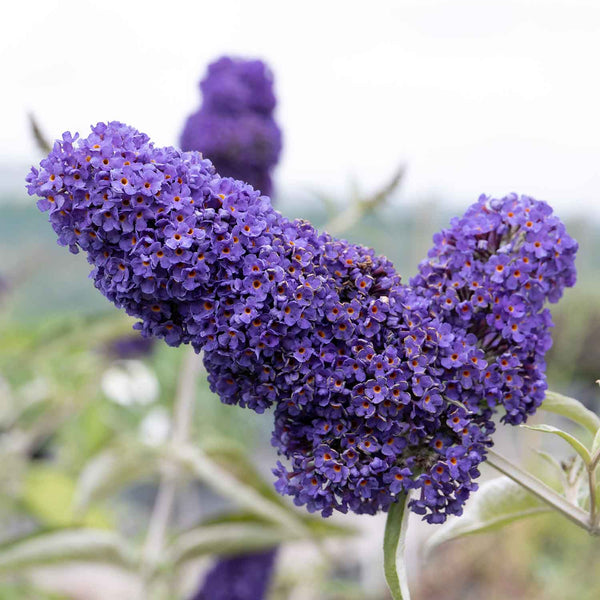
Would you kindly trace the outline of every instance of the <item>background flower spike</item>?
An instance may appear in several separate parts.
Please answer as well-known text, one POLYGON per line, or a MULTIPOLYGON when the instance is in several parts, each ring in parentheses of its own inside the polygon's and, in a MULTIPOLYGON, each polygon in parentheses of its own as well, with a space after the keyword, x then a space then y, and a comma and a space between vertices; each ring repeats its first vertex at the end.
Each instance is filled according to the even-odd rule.
POLYGON ((225 56, 209 65, 206 77, 199 83, 203 99, 202 106, 187 119, 180 138, 180 144, 183 149, 199 151, 211 160, 221 175, 243 180, 266 195, 272 195, 272 172, 279 159, 282 145, 281 132, 273 117, 276 101, 273 89, 273 75, 265 63, 259 60, 247 60, 225 56))

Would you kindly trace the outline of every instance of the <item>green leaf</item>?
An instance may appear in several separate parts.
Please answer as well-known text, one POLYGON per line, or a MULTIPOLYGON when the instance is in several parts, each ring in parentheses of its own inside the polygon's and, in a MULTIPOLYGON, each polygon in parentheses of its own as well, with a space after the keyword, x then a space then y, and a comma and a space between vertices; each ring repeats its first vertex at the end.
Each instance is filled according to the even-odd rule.
POLYGON ((586 465, 590 465, 591 457, 589 451, 579 440, 570 434, 558 428, 548 425, 543 424, 541 425, 521 425, 521 427, 546 433, 551 433, 559 436, 569 443, 572 447, 581 457, 586 465))
MULTIPOLYGON (((559 461, 554 457, 548 453, 541 450, 535 449, 536 454, 542 458, 551 468, 553 474, 557 477, 559 484, 560 488, 558 491, 561 493, 566 493, 568 487, 568 481, 565 472, 562 467, 559 461)), ((557 486, 551 486, 554 487, 559 487, 557 486)))
POLYGON ((233 554, 258 551, 273 547, 288 541, 299 539, 284 528, 260 523, 235 522, 203 526, 194 529, 179 536, 167 551, 167 564, 176 566, 186 561, 210 554, 233 554))
POLYGON ((61 436, 63 443, 72 447, 76 454, 80 458, 77 464, 79 471, 85 463, 104 448, 108 447, 114 434, 109 424, 110 416, 112 407, 110 403, 93 401, 85 405, 73 419, 69 421, 61 436))
POLYGON ((72 525, 73 515, 71 508, 74 486, 74 482, 65 474, 57 470, 46 467, 32 467, 28 472, 24 483, 23 500, 26 507, 47 526, 55 527, 72 525))
MULTIPOLYGON (((209 457, 235 476, 239 480, 257 490, 261 495, 275 503, 289 510, 288 505, 282 496, 276 492, 271 482, 267 481, 257 470, 252 462, 248 460, 247 450, 240 446, 236 446, 231 440, 214 438, 205 448, 205 452, 209 457)), ((358 531, 352 528, 331 523, 326 519, 315 517, 305 512, 299 513, 293 512, 317 537, 338 536, 348 536, 355 535, 358 531)))
POLYGON ((480 533, 500 528, 517 520, 538 514, 552 512, 551 508, 521 486, 507 477, 503 476, 484 482, 466 505, 462 516, 449 518, 447 522, 436 529, 426 542, 425 549, 427 553, 444 542, 467 535, 480 533))
POLYGON ((65 473, 52 467, 39 465, 30 467, 25 478, 23 492, 23 504, 38 520, 48 527, 65 527, 77 524, 101 528, 110 527, 110 519, 106 513, 96 508, 91 508, 79 517, 75 514, 73 503, 76 483, 65 473))
POLYGON ((210 444, 204 447, 203 450, 208 457, 230 473, 238 480, 255 489, 263 496, 273 502, 287 508, 288 506, 282 496, 276 492, 271 482, 266 481, 248 458, 248 454, 247 449, 242 446, 237 446, 231 439, 217 438, 213 438, 210 444))
POLYGON ((35 535, 0 547, 0 573, 6 572, 10 573, 36 566, 75 561, 97 561, 113 563, 132 569, 136 564, 136 553, 128 543, 115 533, 104 530, 86 529, 74 529, 57 531, 35 535))
POLYGON ((386 581, 390 590, 393 600, 410 600, 404 557, 405 543, 409 511, 407 507, 409 500, 409 494, 402 494, 390 508, 387 517, 384 538, 384 569, 386 581))
POLYGON ((313 537, 319 538, 332 537, 350 537, 358 534, 359 530, 349 526, 332 523, 329 519, 324 519, 320 517, 313 517, 309 515, 302 515, 302 520, 305 525, 310 531, 313 537))
MULTIPOLYGON (((330 522, 331 520, 300 513, 299 516, 309 531, 312 537, 319 539, 333 537, 350 537, 358 534, 359 530, 351 527, 330 522)), ((270 522, 250 512, 236 512, 217 515, 202 522, 202 526, 207 526, 236 523, 261 525, 270 524, 270 522)))
POLYGON ((110 448, 96 455, 86 464, 79 477, 74 496, 74 507, 76 511, 84 510, 93 502, 104 498, 131 481, 139 481, 152 475, 157 469, 156 454, 149 449, 143 448, 131 444, 118 448, 110 448))
POLYGON ((291 507, 276 502, 251 485, 222 467, 215 461, 211 460, 204 452, 197 448, 188 445, 184 446, 172 446, 169 451, 172 457, 187 467, 202 481, 215 492, 233 500, 237 505, 271 522, 288 528, 289 532, 298 535, 307 536, 308 530, 302 521, 291 507))
POLYGON ((594 435, 600 428, 600 417, 588 409, 579 401, 555 392, 547 391, 545 398, 541 406, 542 409, 566 417, 584 427, 594 435))

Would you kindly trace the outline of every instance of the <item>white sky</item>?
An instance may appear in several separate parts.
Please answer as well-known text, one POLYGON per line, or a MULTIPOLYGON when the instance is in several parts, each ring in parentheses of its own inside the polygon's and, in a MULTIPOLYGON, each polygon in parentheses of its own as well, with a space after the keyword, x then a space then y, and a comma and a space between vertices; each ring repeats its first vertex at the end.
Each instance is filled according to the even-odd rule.
POLYGON ((199 104, 197 82, 209 61, 225 53, 264 58, 274 69, 279 100, 278 119, 284 130, 285 151, 276 177, 281 188, 346 190, 352 177, 368 190, 384 181, 401 161, 410 165, 403 194, 412 200, 433 193, 466 204, 483 192, 502 194, 513 190, 549 200, 562 212, 575 207, 600 215, 600 0, 475 0, 313 1, 222 0, 185 2, 169 1, 13 1, 4 3, 0 35, 2 95, 0 157, 2 164, 34 162, 38 157, 28 131, 25 111, 34 110, 46 132, 54 137, 67 129, 87 132, 90 123, 118 118, 144 131, 160 144, 175 144, 185 116, 199 104))

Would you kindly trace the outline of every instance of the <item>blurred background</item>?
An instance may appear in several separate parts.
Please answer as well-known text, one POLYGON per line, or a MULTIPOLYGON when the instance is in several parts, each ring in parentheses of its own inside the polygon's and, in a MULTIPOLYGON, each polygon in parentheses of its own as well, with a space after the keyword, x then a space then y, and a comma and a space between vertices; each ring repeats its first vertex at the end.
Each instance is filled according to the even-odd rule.
MULTIPOLYGON (((579 243, 578 282, 552 310, 556 326, 547 368, 550 387, 598 409, 600 366, 600 84, 596 75, 600 44, 600 4, 590 0, 419 1, 381 2, 370 8, 358 1, 304 2, 298 6, 270 1, 129 3, 107 0, 101 3, 24 1, 7 6, 0 39, 2 79, 0 161, 0 600, 28 598, 127 599, 140 597, 190 598, 216 560, 213 553, 252 549, 253 542, 230 546, 219 542, 187 545, 183 535, 205 525, 242 520, 234 497, 197 472, 177 471, 177 490, 164 546, 179 553, 169 577, 143 578, 112 542, 123 539, 142 549, 165 470, 163 446, 172 434, 174 406, 189 362, 188 351, 142 340, 131 331, 133 321, 115 309, 92 287, 85 258, 57 247, 54 234, 23 188, 26 172, 43 157, 27 114, 34 114, 42 134, 52 140, 67 130, 88 134, 90 124, 115 118, 148 133, 157 144, 177 145, 187 117, 201 106, 198 85, 209 63, 223 55, 263 59, 273 72, 277 103, 274 116, 282 132, 283 150, 273 174, 273 202, 288 217, 301 217, 387 255, 407 281, 438 231, 483 193, 501 195, 514 191, 549 201, 579 243), (18 547, 23 540, 69 532, 92 535, 68 539, 53 556, 39 546, 18 547)), ((448 543, 425 555, 423 545, 434 529, 413 516, 409 538, 409 575, 415 599, 596 599, 600 594, 599 543, 558 516, 538 516, 504 529, 448 543)), ((283 503, 284 508, 314 531, 314 537, 280 545, 268 594, 272 600, 381 600, 386 598, 380 555, 383 518, 339 516, 322 525, 283 503)), ((188 439, 222 469, 239 477, 240 464, 256 471, 243 482, 270 502, 284 502, 273 496, 269 421, 247 410, 221 405, 200 372, 193 380, 196 403, 188 439)), ((542 445, 538 435, 503 430, 498 434, 498 447, 536 472, 543 467, 527 447, 542 445)), ((559 443, 546 448, 568 461, 568 451, 559 443)))

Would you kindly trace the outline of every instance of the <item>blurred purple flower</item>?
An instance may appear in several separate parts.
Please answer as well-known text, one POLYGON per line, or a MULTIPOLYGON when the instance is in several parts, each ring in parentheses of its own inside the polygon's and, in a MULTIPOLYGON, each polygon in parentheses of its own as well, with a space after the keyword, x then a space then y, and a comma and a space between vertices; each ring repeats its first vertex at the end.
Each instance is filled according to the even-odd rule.
POLYGON ((107 343, 104 348, 104 352, 111 358, 119 360, 124 360, 137 359, 149 356, 153 352, 155 342, 154 338, 148 337, 145 338, 138 334, 124 335, 114 339, 107 343))
POLYGON ((220 174, 247 182, 267 196, 272 194, 271 173, 278 161, 281 150, 281 131, 272 117, 276 102, 273 90, 273 77, 266 64, 258 60, 246 60, 223 57, 210 65, 206 76, 200 83, 203 99, 202 107, 188 118, 181 135, 180 144, 183 149, 201 151, 205 157, 210 159, 220 174))
POLYGON ((266 596, 273 572, 277 548, 267 551, 220 558, 206 576, 201 588, 190 600, 263 600, 266 596))

